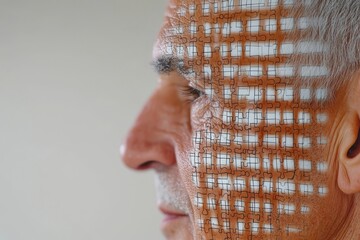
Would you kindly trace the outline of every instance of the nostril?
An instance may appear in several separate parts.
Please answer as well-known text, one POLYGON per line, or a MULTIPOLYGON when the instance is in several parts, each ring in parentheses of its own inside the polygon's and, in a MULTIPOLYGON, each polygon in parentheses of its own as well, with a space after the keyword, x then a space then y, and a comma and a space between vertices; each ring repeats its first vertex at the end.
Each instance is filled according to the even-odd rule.
POLYGON ((347 157, 349 158, 353 158, 359 154, 360 152, 360 129, 358 132, 357 138, 355 142, 350 148, 347 153, 347 157))
POLYGON ((146 170, 150 168, 154 167, 154 166, 156 163, 156 161, 148 161, 142 164, 137 167, 138 170, 146 170))

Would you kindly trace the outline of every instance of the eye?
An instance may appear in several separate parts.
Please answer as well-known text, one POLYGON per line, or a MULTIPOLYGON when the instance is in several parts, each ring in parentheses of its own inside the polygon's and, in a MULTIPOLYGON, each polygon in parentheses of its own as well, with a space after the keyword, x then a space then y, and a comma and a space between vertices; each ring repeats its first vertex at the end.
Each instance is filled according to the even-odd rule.
POLYGON ((190 101, 191 102, 195 101, 195 100, 205 94, 201 91, 193 87, 186 85, 188 86, 184 86, 181 90, 182 95, 186 98, 186 100, 190 101))

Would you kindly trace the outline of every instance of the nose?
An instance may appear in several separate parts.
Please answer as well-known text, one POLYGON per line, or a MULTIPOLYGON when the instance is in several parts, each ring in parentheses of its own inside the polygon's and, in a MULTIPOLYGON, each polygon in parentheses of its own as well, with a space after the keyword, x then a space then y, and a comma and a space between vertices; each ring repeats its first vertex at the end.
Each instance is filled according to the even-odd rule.
POLYGON ((139 115, 120 148, 120 153, 123 161, 129 168, 140 170, 152 168, 159 168, 165 166, 170 166, 176 163, 175 151, 173 137, 171 132, 176 118, 174 110, 176 101, 173 101, 171 94, 169 95, 165 89, 157 89, 148 100, 139 115))

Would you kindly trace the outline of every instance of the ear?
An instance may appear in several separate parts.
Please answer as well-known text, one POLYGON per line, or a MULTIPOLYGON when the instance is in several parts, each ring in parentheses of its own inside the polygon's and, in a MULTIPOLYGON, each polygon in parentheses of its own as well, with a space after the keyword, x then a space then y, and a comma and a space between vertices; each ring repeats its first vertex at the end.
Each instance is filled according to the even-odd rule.
POLYGON ((346 105, 348 109, 345 113, 344 120, 340 127, 341 128, 340 132, 341 138, 339 145, 338 160, 339 160, 338 185, 339 187, 344 193, 349 194, 360 192, 360 118, 359 120, 360 112, 360 90, 359 85, 356 84, 356 89, 352 89, 346 99, 346 105))

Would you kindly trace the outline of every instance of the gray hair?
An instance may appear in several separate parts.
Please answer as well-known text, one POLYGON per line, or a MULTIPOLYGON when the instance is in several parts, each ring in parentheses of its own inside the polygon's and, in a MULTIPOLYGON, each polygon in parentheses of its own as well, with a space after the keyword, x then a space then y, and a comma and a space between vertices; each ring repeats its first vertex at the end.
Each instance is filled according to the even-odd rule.
POLYGON ((339 87, 348 83, 354 73, 360 69, 360 0, 314 0, 305 6, 304 14, 313 20, 310 24, 310 30, 309 39, 320 42, 326 46, 318 60, 327 68, 328 72, 327 76, 322 79, 322 87, 329 89, 330 95, 334 94, 339 87))

